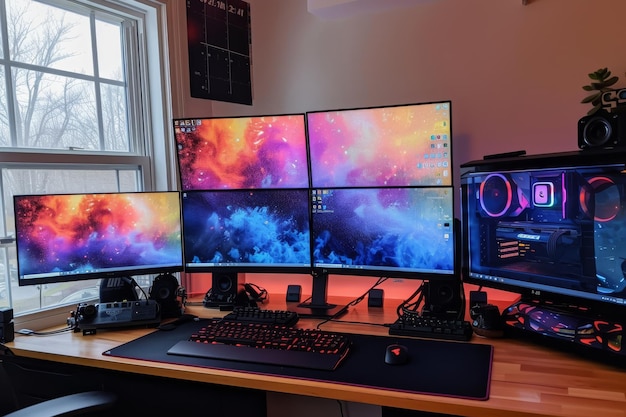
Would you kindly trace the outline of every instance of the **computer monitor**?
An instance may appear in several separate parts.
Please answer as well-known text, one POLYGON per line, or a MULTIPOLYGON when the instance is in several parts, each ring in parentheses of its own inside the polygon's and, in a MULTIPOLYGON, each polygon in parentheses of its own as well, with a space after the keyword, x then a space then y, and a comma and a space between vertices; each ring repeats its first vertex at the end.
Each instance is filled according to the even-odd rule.
POLYGON ((313 291, 311 302, 300 307, 307 307, 315 311, 314 315, 322 316, 325 309, 332 315, 340 314, 341 308, 326 302, 326 288, 329 275, 349 275, 385 278, 395 277, 420 280, 424 282, 424 309, 433 314, 441 306, 433 306, 430 288, 446 288, 450 299, 445 301, 459 310, 461 302, 460 293, 452 287, 460 283, 457 258, 458 227, 454 222, 453 187, 389 187, 367 188, 326 188, 312 189, 312 212, 311 229, 312 233, 313 291))
POLYGON ((286 115, 176 119, 173 121, 181 185, 182 191, 197 190, 228 189, 284 188, 308 188, 309 182, 305 119, 305 114, 286 115))
POLYGON ((312 193, 312 221, 313 267, 335 274, 366 275, 384 277, 426 278, 452 276, 455 272, 455 261, 453 195, 453 187, 406 187, 388 188, 315 188, 312 193))
POLYGON ((452 184, 451 113, 451 101, 350 109, 315 111, 306 113, 311 163, 311 178, 313 187, 379 187, 404 186, 448 186, 452 184))
POLYGON ((455 254, 454 212, 451 111, 451 101, 434 102, 347 109, 312 111, 306 113, 310 155, 313 206, 312 215, 313 262, 314 272, 312 305, 324 304, 327 277, 330 273, 384 277, 401 277, 433 282, 460 282, 455 254))
POLYGON ((178 192, 131 192, 125 193, 30 195, 15 195, 14 200, 18 274, 18 285, 30 285, 90 279, 177 272, 183 270, 180 197, 178 192))
POLYGON ((572 342, 617 347, 617 336, 622 334, 620 318, 626 311, 626 153, 612 150, 607 152, 589 151, 531 156, 499 161, 479 161, 463 165, 467 170, 461 178, 464 245, 463 277, 466 282, 486 287, 494 287, 520 294, 522 300, 503 312, 509 326, 572 342))
POLYGON ((210 191, 187 191, 182 193, 183 230, 185 253, 185 267, 187 272, 233 273, 248 272, 311 273, 309 189, 297 189, 216 190, 210 191))
POLYGON ((409 277, 419 279, 459 279, 454 256, 454 210, 451 137, 451 102, 438 102, 368 108, 309 112, 304 115, 238 118, 178 119, 174 121, 183 191, 183 215, 186 271, 222 273, 253 272, 295 272, 312 274, 313 280, 311 302, 304 306, 318 316, 333 315, 331 305, 325 301, 329 273, 384 277, 409 277), (316 222, 321 229, 334 220, 345 221, 350 210, 365 210, 371 218, 360 219, 371 228, 365 237, 362 225, 353 225, 353 230, 340 233, 337 222, 329 243, 347 250, 334 258, 315 240, 324 238, 322 231, 316 236, 316 222), (332 192, 326 205, 345 204, 332 213, 310 208, 325 191, 332 192), (359 242, 361 253, 374 253, 382 259, 361 259, 347 249, 351 239, 359 242), (391 227, 404 223, 417 234, 414 224, 421 229, 422 235, 410 235, 376 224, 382 219, 391 227), (428 256, 420 245, 427 240, 434 247, 430 232, 434 233, 440 251, 428 256), (365 198, 362 207, 351 207, 350 197, 365 198), (266 232, 268 227, 273 229, 269 238, 266 232), (312 221, 310 216, 321 217, 312 221))

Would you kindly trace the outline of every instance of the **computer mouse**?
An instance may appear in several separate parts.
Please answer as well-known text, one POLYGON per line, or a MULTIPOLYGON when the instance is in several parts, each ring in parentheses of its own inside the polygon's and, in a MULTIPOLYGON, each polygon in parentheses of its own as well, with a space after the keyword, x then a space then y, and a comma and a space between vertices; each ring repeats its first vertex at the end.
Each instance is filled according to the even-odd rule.
POLYGON ((407 347, 403 345, 397 344, 391 344, 387 346, 385 354, 385 363, 392 365, 401 365, 407 363, 409 360, 409 352, 407 347))

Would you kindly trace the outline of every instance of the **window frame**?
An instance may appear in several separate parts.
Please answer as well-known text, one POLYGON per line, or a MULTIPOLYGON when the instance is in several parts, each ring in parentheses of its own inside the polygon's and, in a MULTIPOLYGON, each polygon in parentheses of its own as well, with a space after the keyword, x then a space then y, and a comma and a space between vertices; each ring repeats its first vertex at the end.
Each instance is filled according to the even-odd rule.
MULTIPOLYGON (((175 152, 173 146, 173 134, 170 124, 172 115, 167 38, 167 7, 163 2, 154 0, 36 0, 43 3, 56 4, 60 2, 70 5, 74 4, 84 7, 93 8, 96 12, 113 13, 127 19, 123 24, 123 31, 136 31, 136 36, 128 37, 122 48, 126 59, 125 64, 129 69, 126 81, 129 91, 128 104, 129 135, 131 142, 130 152, 110 152, 102 151, 11 148, 0 148, 0 168, 65 169, 130 169, 136 166, 140 172, 139 184, 144 191, 173 190, 177 189, 175 152)), ((26 327, 34 329, 58 325, 65 322, 68 316, 68 306, 48 308, 15 316, 16 329, 26 327)))

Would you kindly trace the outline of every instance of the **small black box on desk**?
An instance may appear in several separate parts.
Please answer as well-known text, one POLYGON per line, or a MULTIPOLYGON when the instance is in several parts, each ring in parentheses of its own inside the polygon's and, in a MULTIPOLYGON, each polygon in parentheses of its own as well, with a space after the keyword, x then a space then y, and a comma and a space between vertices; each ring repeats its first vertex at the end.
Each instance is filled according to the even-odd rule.
POLYGON ((0 309, 0 343, 10 342, 14 340, 14 332, 13 313, 13 309, 8 308, 6 309, 0 309))

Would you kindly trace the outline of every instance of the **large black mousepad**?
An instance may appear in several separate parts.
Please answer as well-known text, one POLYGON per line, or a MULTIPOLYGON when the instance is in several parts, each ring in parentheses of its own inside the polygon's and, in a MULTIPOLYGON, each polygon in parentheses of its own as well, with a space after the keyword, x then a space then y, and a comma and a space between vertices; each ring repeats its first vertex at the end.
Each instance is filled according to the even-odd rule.
POLYGON ((167 350, 177 342, 188 338, 190 334, 209 322, 206 319, 195 322, 187 322, 170 331, 159 330, 104 352, 104 355, 142 360, 281 376, 397 391, 481 400, 488 400, 489 394, 493 348, 491 345, 435 340, 352 334, 348 334, 353 344, 352 349, 347 357, 335 371, 326 371, 250 363, 168 355, 167 350), (389 365, 384 362, 386 347, 393 343, 400 343, 408 348, 410 360, 404 365, 389 365))

